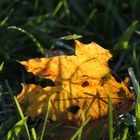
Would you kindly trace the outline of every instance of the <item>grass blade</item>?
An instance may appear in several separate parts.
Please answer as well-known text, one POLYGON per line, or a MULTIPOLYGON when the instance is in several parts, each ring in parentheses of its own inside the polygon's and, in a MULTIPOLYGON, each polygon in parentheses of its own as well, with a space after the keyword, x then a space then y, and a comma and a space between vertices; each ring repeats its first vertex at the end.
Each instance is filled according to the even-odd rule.
POLYGON ((138 89, 138 93, 136 105, 135 109, 136 123, 137 134, 138 140, 140 140, 140 89, 138 89))
POLYGON ((59 39, 63 40, 72 40, 77 39, 83 37, 80 35, 74 34, 72 35, 64 36, 59 39))
POLYGON ((52 14, 53 17, 56 16, 56 15, 59 11, 63 4, 62 0, 61 2, 60 0, 59 2, 54 10, 54 12, 52 14))
POLYGON ((139 86, 134 73, 132 68, 130 66, 128 69, 128 72, 131 78, 134 89, 136 96, 138 96, 138 90, 139 86))
POLYGON ((138 21, 133 21, 132 23, 125 31, 122 35, 119 41, 114 47, 114 51, 125 50, 123 49, 128 49, 129 45, 128 46, 129 42, 130 38, 131 38, 132 34, 136 29, 138 24, 138 21))
POLYGON ((113 108, 112 101, 109 93, 108 96, 108 103, 109 111, 108 116, 109 114, 108 118, 109 116, 109 140, 113 140, 113 108))
POLYGON ((43 55, 44 55, 45 51, 43 47, 40 43, 35 37, 34 35, 19 27, 15 26, 9 26, 8 29, 14 29, 19 31, 25 34, 30 38, 31 38, 33 42, 34 42, 36 46, 43 55))
POLYGON ((0 22, 0 27, 4 26, 13 12, 15 10, 11 9, 8 15, 1 21, 0 22))
POLYGON ((4 62, 3 61, 0 65, 0 74, 2 71, 4 66, 4 62))
POLYGON ((36 132, 34 128, 31 129, 31 130, 33 138, 33 140, 37 140, 37 136, 36 132))
POLYGON ((137 134, 137 138, 140 140, 140 92, 139 85, 137 81, 134 73, 132 68, 130 68, 132 67, 128 68, 128 71, 131 78, 135 93, 137 98, 136 101, 135 111, 136 123, 137 134))
MULTIPOLYGON (((19 103, 15 96, 14 95, 14 99, 19 113, 22 119, 23 117, 24 119, 24 115, 21 108, 19 103)), ((28 140, 32 140, 31 139, 28 127, 26 121, 24 124, 25 128, 28 138, 28 140)))
POLYGON ((45 134, 46 126, 48 118, 49 109, 50 103, 50 98, 47 103, 46 111, 45 120, 43 126, 42 132, 41 135, 40 140, 43 140, 44 134, 45 134))
POLYGON ((127 140, 128 130, 130 129, 126 128, 125 127, 124 133, 122 139, 123 140, 127 140))
POLYGON ((6 140, 14 140, 18 139, 22 131, 22 129, 23 129, 26 122, 28 118, 29 117, 24 117, 14 125, 8 132, 6 138, 6 140))
POLYGON ((19 103, 15 96, 14 95, 14 99, 19 113, 21 118, 24 118, 24 115, 21 108, 19 103))
POLYGON ((81 112, 81 115, 83 123, 81 125, 74 135, 72 136, 70 140, 76 140, 74 139, 79 140, 81 140, 81 136, 82 136, 83 129, 87 124, 90 120, 90 118, 87 118, 86 120, 84 113, 85 112, 81 112))
POLYGON ((81 135, 84 127, 90 120, 91 119, 87 119, 80 127, 72 137, 70 140, 75 140, 77 137, 77 140, 80 140, 81 139, 81 135), (80 134, 80 138, 79 136, 80 134))
POLYGON ((69 15, 70 13, 69 7, 67 1, 68 0, 63 0, 63 2, 66 14, 69 15))

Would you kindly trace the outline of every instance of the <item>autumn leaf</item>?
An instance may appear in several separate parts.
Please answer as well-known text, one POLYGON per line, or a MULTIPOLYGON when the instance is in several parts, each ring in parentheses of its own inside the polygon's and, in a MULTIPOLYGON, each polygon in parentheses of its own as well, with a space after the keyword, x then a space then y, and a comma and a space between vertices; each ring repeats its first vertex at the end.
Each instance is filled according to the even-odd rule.
POLYGON ((81 123, 81 112, 84 112, 85 117, 90 117, 93 121, 103 117, 108 114, 108 93, 112 99, 112 103, 117 114, 125 113, 132 108, 132 103, 134 100, 134 96, 128 89, 124 82, 118 83, 112 75, 110 68, 108 66, 108 61, 112 56, 109 51, 103 48, 96 43, 84 44, 76 40, 75 43, 75 55, 69 56, 57 56, 50 58, 42 58, 28 59, 30 60, 19 62, 25 66, 28 72, 31 72, 35 75, 45 78, 50 79, 55 83, 54 87, 47 86, 43 89, 40 85, 28 84, 22 84, 23 88, 21 92, 17 97, 17 98, 23 109, 25 113, 33 118, 44 114, 46 109, 46 105, 49 99, 50 101, 49 114, 49 118, 55 121, 65 122, 68 121, 72 121, 76 123, 81 123))

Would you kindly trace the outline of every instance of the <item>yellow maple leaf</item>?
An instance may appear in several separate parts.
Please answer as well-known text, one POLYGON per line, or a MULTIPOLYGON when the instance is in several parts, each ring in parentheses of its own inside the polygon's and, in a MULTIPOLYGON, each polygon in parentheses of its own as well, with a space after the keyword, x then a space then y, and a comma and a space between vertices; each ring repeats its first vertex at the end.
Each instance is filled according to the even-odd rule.
POLYGON ((123 82, 119 83, 115 80, 115 78, 111 75, 111 71, 108 66, 108 61, 112 56, 109 51, 94 43, 87 44, 83 44, 76 40, 75 42, 76 44, 75 55, 69 56, 57 56, 50 58, 37 58, 26 61, 19 62, 26 67, 27 71, 39 76, 51 79, 55 83, 55 87, 48 87, 42 88, 41 86, 32 84, 22 84, 23 88, 21 93, 17 97, 26 115, 33 117, 33 118, 45 113, 46 108, 46 104, 50 99, 49 118, 55 121, 69 121, 80 122, 81 120, 80 112, 83 111, 86 117, 91 117, 94 121, 108 114, 108 94, 110 94, 114 108, 118 114, 124 113, 130 109, 134 100, 134 95, 131 93, 129 91, 123 82), (76 108, 76 113, 71 110, 76 108))

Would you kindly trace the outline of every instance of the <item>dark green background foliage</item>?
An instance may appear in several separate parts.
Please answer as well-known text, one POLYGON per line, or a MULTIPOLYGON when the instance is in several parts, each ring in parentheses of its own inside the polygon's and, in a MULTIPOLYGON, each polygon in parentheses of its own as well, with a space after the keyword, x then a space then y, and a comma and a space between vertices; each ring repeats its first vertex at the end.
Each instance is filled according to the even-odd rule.
MULTIPOLYGON (((3 93, 7 93, 8 89, 5 80, 7 80, 11 87, 13 94, 15 95, 21 90, 20 83, 22 82, 31 83, 42 84, 42 87, 45 84, 44 79, 40 79, 34 76, 30 73, 27 73, 23 67, 16 61, 22 60, 26 60, 30 58, 41 57, 46 56, 48 50, 60 50, 64 51, 67 55, 74 54, 73 47, 74 49, 73 40, 62 40, 61 37, 69 35, 77 34, 83 36, 79 40, 85 43, 89 43, 93 41, 108 49, 113 53, 114 57, 109 63, 114 72, 118 74, 122 79, 128 75, 127 69, 131 66, 134 70, 137 80, 140 81, 140 63, 139 59, 140 49, 140 25, 139 21, 140 17, 140 0, 71 0, 0 0, 0 64, 4 63, 3 69, 0 72, 0 91, 3 93)), ((5 95, 0 95, 0 111, 6 115, 7 108, 12 110, 13 106, 5 108, 3 104, 10 104, 11 98, 8 93, 7 95, 3 94, 5 95), (4 98, 2 102, 1 98, 4 98)), ((0 119, 0 122, 5 121, 9 117, 0 119)), ((11 125, 13 124, 9 122, 11 125)))

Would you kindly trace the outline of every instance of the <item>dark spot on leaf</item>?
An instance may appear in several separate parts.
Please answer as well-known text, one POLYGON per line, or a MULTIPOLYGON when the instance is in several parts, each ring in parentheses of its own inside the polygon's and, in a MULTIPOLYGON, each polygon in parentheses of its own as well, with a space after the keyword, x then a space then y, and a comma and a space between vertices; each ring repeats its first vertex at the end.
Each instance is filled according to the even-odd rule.
POLYGON ((120 88, 119 93, 118 91, 118 96, 124 98, 126 97, 124 89, 120 88))
POLYGON ((72 106, 68 108, 68 111, 72 113, 72 114, 76 114, 80 108, 79 106, 72 106))
POLYGON ((89 86, 89 82, 87 81, 83 82, 81 85, 82 87, 86 87, 89 86))
POLYGON ((123 104, 121 103, 123 102, 118 102, 119 105, 123 104))
POLYGON ((88 75, 84 75, 81 77, 88 77, 88 75))

